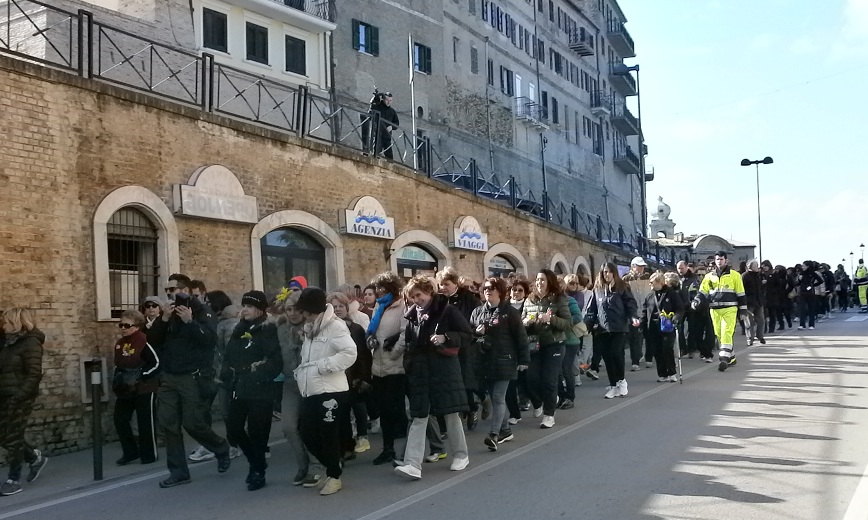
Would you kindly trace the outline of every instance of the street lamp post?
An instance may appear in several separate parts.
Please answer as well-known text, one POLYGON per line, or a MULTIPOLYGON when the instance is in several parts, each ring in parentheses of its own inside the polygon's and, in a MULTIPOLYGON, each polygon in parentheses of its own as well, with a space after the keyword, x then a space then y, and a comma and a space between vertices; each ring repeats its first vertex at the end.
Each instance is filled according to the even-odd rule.
POLYGON ((764 164, 768 165, 773 163, 773 158, 766 156, 764 159, 752 161, 748 159, 743 159, 740 164, 744 166, 756 165, 756 175, 757 197, 758 236, 759 259, 761 262, 763 258, 762 251, 762 243, 761 222, 760 199, 759 172, 759 164, 764 164))
POLYGON ((850 252, 851 266, 851 277, 853 277, 855 273, 854 268, 854 252, 852 251, 850 252))

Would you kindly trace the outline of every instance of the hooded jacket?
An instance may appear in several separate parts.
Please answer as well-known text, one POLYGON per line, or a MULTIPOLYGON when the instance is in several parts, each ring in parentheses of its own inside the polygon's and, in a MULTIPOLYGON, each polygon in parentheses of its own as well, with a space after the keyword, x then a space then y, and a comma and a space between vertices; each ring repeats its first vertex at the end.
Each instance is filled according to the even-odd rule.
POLYGON ((332 305, 327 303, 326 310, 311 323, 304 323, 304 339, 302 347, 300 364, 294 372, 301 396, 306 397, 328 393, 347 392, 349 387, 345 372, 356 361, 357 355, 356 346, 345 323, 335 316, 332 305))
POLYGON ((42 375, 42 359, 45 336, 39 329, 35 328, 29 331, 24 331, 13 338, 11 335, 4 336, 0 335, 0 397, 13 399, 20 402, 35 399, 38 394, 38 390, 42 375))
POLYGON ((366 314, 360 310, 361 305, 358 301, 354 300, 350 302, 348 308, 348 314, 351 320, 355 323, 362 327, 363 330, 367 330, 370 322, 370 317, 366 314))
POLYGON ((625 284, 625 289, 614 291, 607 287, 593 289, 593 296, 588 301, 585 315, 595 317, 593 333, 629 333, 630 320, 639 318, 638 305, 629 285, 625 284))

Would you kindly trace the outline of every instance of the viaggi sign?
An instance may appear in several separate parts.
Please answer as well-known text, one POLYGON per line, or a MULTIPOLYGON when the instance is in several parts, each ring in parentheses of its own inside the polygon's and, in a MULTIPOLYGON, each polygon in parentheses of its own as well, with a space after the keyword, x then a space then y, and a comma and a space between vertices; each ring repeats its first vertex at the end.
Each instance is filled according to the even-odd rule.
POLYGON ((451 247, 478 251, 487 251, 489 248, 487 234, 483 232, 482 228, 476 219, 471 216, 465 216, 458 219, 452 229, 450 244, 451 247))
POLYGON ((258 223, 258 209, 256 197, 246 195, 237 177, 228 169, 219 165, 213 165, 198 169, 191 177, 188 184, 175 185, 173 189, 175 212, 184 215, 195 217, 245 223, 258 223))
POLYGON ((372 196, 364 196, 354 200, 351 204, 349 209, 341 211, 339 215, 342 233, 392 240, 395 236, 394 218, 387 216, 381 203, 372 196))

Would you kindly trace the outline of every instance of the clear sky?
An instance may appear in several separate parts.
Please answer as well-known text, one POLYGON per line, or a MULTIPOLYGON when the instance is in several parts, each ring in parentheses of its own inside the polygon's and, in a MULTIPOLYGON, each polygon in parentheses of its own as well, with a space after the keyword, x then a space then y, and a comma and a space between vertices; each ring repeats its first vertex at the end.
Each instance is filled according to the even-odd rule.
POLYGON ((756 167, 740 167, 740 160, 773 157, 774 165, 760 165, 763 256, 776 264, 792 265, 809 258, 834 265, 843 262, 849 273, 851 250, 860 258, 859 243, 868 242, 868 131, 864 128, 868 95, 868 0, 619 0, 628 20, 627 27, 636 44, 637 57, 626 62, 640 64, 643 129, 649 149, 646 165, 655 169, 656 179, 648 185, 648 208, 653 217, 659 195, 671 206, 677 233, 711 233, 743 242, 757 243, 756 167))

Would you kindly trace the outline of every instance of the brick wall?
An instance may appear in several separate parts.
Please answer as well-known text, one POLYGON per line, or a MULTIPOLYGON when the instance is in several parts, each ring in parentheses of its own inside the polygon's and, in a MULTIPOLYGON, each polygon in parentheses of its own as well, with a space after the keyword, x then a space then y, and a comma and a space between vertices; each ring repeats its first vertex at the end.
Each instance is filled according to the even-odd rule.
MULTIPOLYGON (((80 401, 79 359, 100 355, 109 359, 117 331, 113 322, 96 322, 94 274, 93 213, 103 198, 115 189, 130 185, 145 186, 171 207, 172 185, 186 183, 193 171, 204 165, 223 164, 237 175, 247 194, 258 198, 260 218, 280 209, 296 209, 309 212, 338 230, 338 212, 360 194, 378 198, 396 220, 397 233, 413 229, 429 230, 447 244, 447 229, 460 215, 474 215, 488 232, 490 243, 508 242, 524 253, 532 270, 549 265, 554 253, 563 253, 571 263, 580 254, 596 263, 615 254, 518 213, 419 176, 406 169, 343 150, 295 138, 90 80, 0 57, 0 218, 0 262, 5 268, 0 281, 0 308, 18 304, 35 309, 39 326, 46 334, 43 383, 29 436, 37 445, 55 453, 85 448, 90 437, 89 414, 80 401)), ((253 285, 250 246, 251 225, 218 222, 178 217, 181 270, 236 298, 253 285)), ((388 267, 388 244, 374 239, 343 236, 346 281, 361 284, 388 267)), ((483 254, 454 249, 453 262, 463 274, 481 279, 483 254)))

